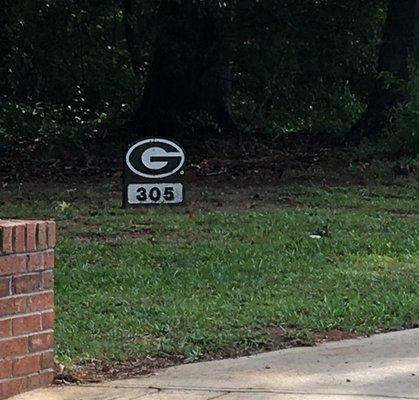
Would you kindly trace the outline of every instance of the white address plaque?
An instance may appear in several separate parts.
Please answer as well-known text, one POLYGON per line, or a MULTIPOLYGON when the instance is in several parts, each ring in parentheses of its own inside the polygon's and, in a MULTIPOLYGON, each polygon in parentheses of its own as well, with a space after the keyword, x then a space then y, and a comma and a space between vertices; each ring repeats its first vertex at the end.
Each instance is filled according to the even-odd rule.
POLYGON ((147 183, 141 184, 132 184, 128 185, 128 204, 132 205, 149 204, 179 204, 183 202, 184 189, 183 184, 177 183, 157 183, 155 184, 147 183))

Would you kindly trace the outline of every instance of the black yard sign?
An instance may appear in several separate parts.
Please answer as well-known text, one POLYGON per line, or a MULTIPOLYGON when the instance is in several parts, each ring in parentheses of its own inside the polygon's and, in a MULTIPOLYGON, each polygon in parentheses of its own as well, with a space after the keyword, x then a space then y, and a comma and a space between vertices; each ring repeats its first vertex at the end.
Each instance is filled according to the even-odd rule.
POLYGON ((131 145, 125 154, 124 163, 123 190, 123 207, 159 204, 181 204, 184 200, 184 172, 183 168, 185 164, 186 158, 184 150, 177 144, 170 140, 159 138, 147 138, 139 141, 131 145))

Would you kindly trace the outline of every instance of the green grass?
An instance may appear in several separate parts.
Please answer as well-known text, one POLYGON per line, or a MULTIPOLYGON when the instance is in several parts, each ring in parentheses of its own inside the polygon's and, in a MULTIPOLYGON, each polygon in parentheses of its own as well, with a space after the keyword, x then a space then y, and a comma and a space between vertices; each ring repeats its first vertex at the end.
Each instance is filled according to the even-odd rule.
POLYGON ((47 188, 19 192, 21 197, 16 200, 17 188, 4 189, 0 197, 0 217, 52 217, 57 219, 60 233, 56 254, 57 354, 60 360, 77 363, 90 358, 122 359, 148 354, 182 354, 192 358, 230 347, 243 348, 266 342, 273 326, 291 327, 308 333, 335 328, 368 332, 393 327, 410 326, 419 320, 419 206, 417 185, 358 188, 283 187, 270 190, 266 200, 260 200, 260 208, 231 212, 197 212, 193 215, 182 208, 153 208, 125 211, 119 208, 119 193, 110 186, 97 184, 94 188, 62 189, 47 188), (314 240, 309 235, 326 226, 329 235, 314 240))

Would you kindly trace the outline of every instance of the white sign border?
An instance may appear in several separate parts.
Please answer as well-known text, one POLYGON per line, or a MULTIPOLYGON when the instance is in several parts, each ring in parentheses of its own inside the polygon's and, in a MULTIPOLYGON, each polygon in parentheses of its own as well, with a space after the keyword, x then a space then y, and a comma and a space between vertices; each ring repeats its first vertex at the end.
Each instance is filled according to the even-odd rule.
POLYGON ((137 143, 130 148, 127 153, 125 161, 129 169, 135 174, 148 179, 160 179, 168 177, 175 174, 177 172, 183 167, 186 159, 185 154, 182 148, 178 145, 170 140, 157 138, 153 138, 149 139, 145 139, 137 143), (158 142, 167 144, 171 145, 176 148, 181 156, 181 162, 178 167, 174 170, 168 173, 159 175, 153 175, 142 173, 134 168, 130 161, 130 157, 133 151, 138 147, 144 144, 148 143, 152 143, 154 142, 158 142))

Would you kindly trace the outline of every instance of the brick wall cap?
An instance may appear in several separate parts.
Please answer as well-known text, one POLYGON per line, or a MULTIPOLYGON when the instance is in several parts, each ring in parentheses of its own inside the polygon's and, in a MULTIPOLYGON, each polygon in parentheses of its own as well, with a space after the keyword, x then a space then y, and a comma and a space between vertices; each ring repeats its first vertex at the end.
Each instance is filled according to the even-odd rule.
POLYGON ((56 225, 53 220, 28 220, 6 219, 0 219, 0 255, 29 253, 32 252, 41 251, 49 249, 53 249, 55 245, 56 225))
POLYGON ((37 220, 39 219, 29 220, 7 219, 0 219, 0 227, 7 227, 19 225, 34 224, 34 223, 39 224, 37 223, 55 222, 52 220, 37 220))

